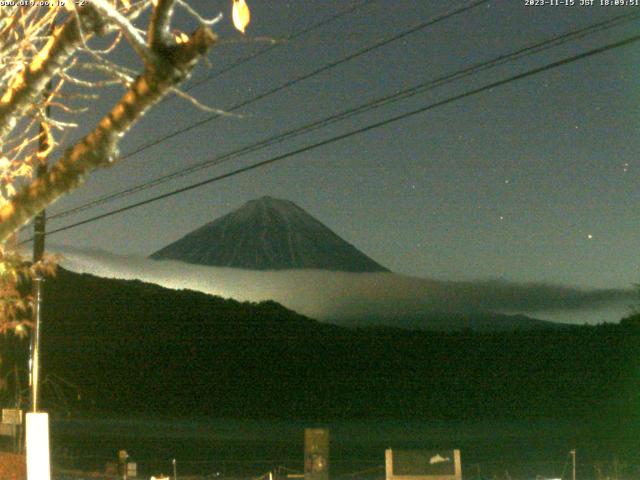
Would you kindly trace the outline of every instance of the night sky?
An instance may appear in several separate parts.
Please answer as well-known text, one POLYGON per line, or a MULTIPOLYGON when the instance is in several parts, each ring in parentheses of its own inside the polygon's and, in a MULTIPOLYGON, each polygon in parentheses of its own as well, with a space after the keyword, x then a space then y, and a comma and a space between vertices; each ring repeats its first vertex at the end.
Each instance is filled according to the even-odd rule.
MULTIPOLYGON (((397 273, 440 279, 496 279, 543 282, 590 288, 627 288, 640 280, 638 256, 640 245, 638 135, 640 43, 635 43, 487 91, 390 125, 159 202, 52 236, 53 244, 101 249, 122 254, 147 255, 253 198, 266 195, 292 200, 374 259, 397 273)), ((373 51, 235 112, 241 116, 220 118, 131 157, 110 170, 95 173, 83 187, 50 208, 51 214, 244 146, 286 130, 540 41, 625 13, 640 12, 640 7, 526 6, 524 0, 495 0, 373 51)), ((271 51, 192 89, 191 93, 209 106, 226 109, 315 69, 470 2, 402 0, 376 0, 314 32, 282 43, 271 51)), ((322 140, 563 58, 639 34, 636 20, 433 90, 164 185, 48 224, 55 228, 322 140)), ((210 53, 211 69, 201 67, 188 85, 266 47, 264 36, 279 40, 360 2, 348 0, 249 0, 253 18, 245 39, 230 27, 230 1, 193 0, 192 5, 207 17, 223 11, 227 17, 216 27, 222 42, 210 53)), ((208 116, 183 100, 172 98, 155 108, 126 136, 121 153, 208 116)), ((120 93, 106 89, 95 109, 82 118, 82 125, 92 125, 120 93)), ((122 49, 116 59, 127 64, 131 55, 122 49)))

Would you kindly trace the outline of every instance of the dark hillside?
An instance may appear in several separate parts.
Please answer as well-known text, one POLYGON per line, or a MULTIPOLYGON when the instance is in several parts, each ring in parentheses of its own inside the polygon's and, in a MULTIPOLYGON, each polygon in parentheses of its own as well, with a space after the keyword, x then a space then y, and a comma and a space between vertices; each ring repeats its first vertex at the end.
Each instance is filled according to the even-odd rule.
POLYGON ((314 418, 394 417, 399 418, 476 418, 591 417, 596 410, 599 415, 632 415, 639 384, 640 336, 636 324, 513 332, 422 332, 388 328, 349 329, 313 321, 272 302, 252 304, 226 300, 191 291, 175 291, 135 281, 110 280, 62 271, 46 284, 43 339, 45 373, 57 375, 81 387, 82 399, 72 407, 87 411, 194 416, 314 418))

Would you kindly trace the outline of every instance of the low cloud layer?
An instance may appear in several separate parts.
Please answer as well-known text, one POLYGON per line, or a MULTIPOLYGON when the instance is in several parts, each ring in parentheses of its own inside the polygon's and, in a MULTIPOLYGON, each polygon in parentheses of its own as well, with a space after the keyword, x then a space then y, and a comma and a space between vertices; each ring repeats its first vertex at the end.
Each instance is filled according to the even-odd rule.
MULTIPOLYGON (((494 280, 466 281, 443 281, 411 277, 392 273, 365 273, 361 274, 312 270, 272 271, 254 271, 192 265, 174 261, 156 261, 141 257, 119 256, 108 253, 85 250, 58 249, 63 255, 62 266, 75 272, 92 274, 107 278, 136 279, 174 289, 189 289, 244 301, 274 300, 293 310, 316 319, 348 322, 359 318, 394 319, 402 317, 416 317, 429 312, 470 312, 487 311, 507 313, 521 313, 541 318, 570 321, 581 318, 576 313, 590 311, 616 312, 617 316, 636 301, 636 293, 631 290, 610 289, 588 290, 538 283, 517 283, 494 280)), ((617 321, 618 317, 599 320, 617 321)))

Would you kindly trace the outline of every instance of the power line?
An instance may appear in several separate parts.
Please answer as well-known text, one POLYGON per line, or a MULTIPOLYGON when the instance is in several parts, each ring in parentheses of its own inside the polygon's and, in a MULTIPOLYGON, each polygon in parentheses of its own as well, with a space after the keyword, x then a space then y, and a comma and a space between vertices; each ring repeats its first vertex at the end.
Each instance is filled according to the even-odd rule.
MULTIPOLYGON (((337 13, 329 16, 305 28, 301 29, 286 37, 284 41, 288 42, 315 30, 328 25, 351 13, 379 0, 363 0, 363 1, 337 13)), ((204 83, 212 80, 250 61, 279 47, 282 43, 276 43, 266 48, 238 60, 227 66, 215 73, 195 82, 184 89, 188 91, 204 83)), ((120 161, 157 144, 155 140, 152 144, 144 145, 120 157, 120 161)), ((57 217, 66 216, 65 211, 57 217)), ((216 114, 210 119, 217 118, 216 114)), ((165 97, 164 101, 170 97, 165 97)))
POLYGON ((233 158, 257 151, 267 147, 346 119, 351 117, 391 103, 400 101, 491 68, 547 50, 596 32, 604 30, 640 18, 640 12, 636 13, 620 15, 604 21, 532 44, 510 53, 501 55, 493 59, 475 64, 453 73, 420 84, 393 94, 384 96, 359 106, 275 135, 255 143, 185 168, 179 169, 175 171, 126 189, 106 195, 82 205, 74 207, 51 216, 50 219, 62 218, 79 212, 162 184, 212 166, 218 165, 233 158))
MULTIPOLYGON (((321 20, 286 37, 284 41, 288 42, 319 28, 323 27, 361 8, 378 0, 363 0, 362 2, 321 20)), ((197 81, 192 82, 192 84, 183 89, 187 92, 204 83, 212 80, 280 46, 282 42, 278 42, 266 48, 240 59, 215 73, 197 81)), ((121 159, 128 158, 151 146, 142 145, 141 147, 118 158, 121 159)), ((167 100, 174 97, 166 97, 161 100, 161 103, 167 100)), ((217 119, 217 114, 211 117, 217 119)))
MULTIPOLYGON (((239 109, 256 102, 295 85, 310 78, 355 59, 372 51, 387 45, 440 22, 478 7, 492 0, 474 0, 466 5, 455 9, 433 19, 421 23, 389 38, 383 40, 321 67, 308 73, 288 81, 274 88, 226 109, 227 113, 233 112, 239 109)), ((220 114, 215 114, 206 118, 153 140, 119 157, 119 161, 130 157, 150 148, 212 121, 223 116, 220 114)))
MULTIPOLYGON (((291 41, 312 31, 325 26, 377 0, 364 0, 364 1, 328 17, 306 28, 304 28, 286 37, 284 41, 291 41)), ((212 80, 250 61, 279 47, 281 43, 276 43, 255 53, 242 58, 225 67, 217 72, 204 78, 194 82, 184 90, 190 90, 202 84, 212 80)))
MULTIPOLYGON (((565 65, 596 55, 640 41, 640 35, 637 35, 557 61, 527 71, 468 91, 424 106, 363 127, 271 158, 245 167, 202 181, 120 208, 50 231, 46 235, 51 235, 106 218, 163 199, 249 171, 260 168, 297 155, 367 132, 416 115, 486 91, 516 81, 565 65)), ((28 239, 20 243, 26 243, 32 239, 28 239)))

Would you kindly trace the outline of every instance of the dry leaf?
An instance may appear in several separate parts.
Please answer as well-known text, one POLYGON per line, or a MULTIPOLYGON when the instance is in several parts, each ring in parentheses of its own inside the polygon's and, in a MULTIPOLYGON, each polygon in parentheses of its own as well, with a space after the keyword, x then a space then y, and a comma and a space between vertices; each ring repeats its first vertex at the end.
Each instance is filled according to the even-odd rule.
POLYGON ((245 2, 245 0, 233 0, 233 5, 232 16, 234 25, 240 32, 245 33, 245 27, 249 24, 250 20, 250 12, 249 8, 245 2))
POLYGON ((187 42, 191 39, 190 38, 187 34, 178 30, 173 30, 172 32, 173 38, 177 45, 178 44, 182 44, 187 42))

